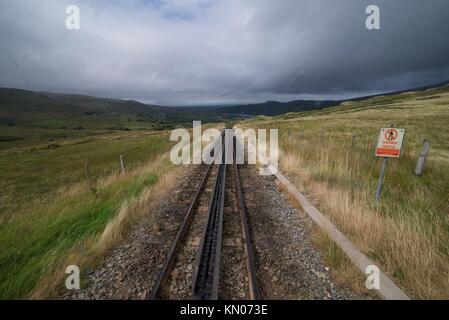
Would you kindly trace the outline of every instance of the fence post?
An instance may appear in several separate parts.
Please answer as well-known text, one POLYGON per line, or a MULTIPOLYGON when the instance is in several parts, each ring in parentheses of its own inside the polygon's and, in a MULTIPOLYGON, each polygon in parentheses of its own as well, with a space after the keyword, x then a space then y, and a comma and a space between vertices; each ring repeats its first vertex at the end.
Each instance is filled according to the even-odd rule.
POLYGON ((89 185, 91 184, 90 173, 89 166, 87 162, 85 162, 84 165, 85 173, 85 177, 89 185))
POLYGON ((121 173, 124 174, 125 174, 125 169, 124 156, 122 155, 120 155, 120 161, 121 173))
POLYGON ((352 139, 352 146, 351 146, 353 150, 356 144, 356 140, 357 136, 356 134, 353 134, 352 139))
POLYGON ((415 170, 415 175, 417 176, 421 176, 423 173, 423 171, 426 159, 429 151, 430 151, 430 147, 431 141, 427 139, 424 139, 423 144, 423 146, 419 156, 415 170))

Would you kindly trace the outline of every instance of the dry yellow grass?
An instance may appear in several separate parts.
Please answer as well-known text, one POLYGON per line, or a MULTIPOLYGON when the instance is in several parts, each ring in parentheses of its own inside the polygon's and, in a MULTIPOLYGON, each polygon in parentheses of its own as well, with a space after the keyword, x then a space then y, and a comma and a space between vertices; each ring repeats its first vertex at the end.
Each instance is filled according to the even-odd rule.
MULTIPOLYGON (((293 173, 300 179, 310 193, 312 199, 318 199, 319 206, 332 220, 335 224, 357 244, 362 251, 375 256, 384 270, 399 281, 401 286, 418 298, 446 298, 449 291, 449 266, 445 257, 441 255, 439 244, 439 239, 447 238, 442 225, 434 225, 435 230, 430 233, 429 225, 421 220, 416 219, 412 221, 385 216, 378 211, 367 205, 370 201, 369 196, 362 190, 352 193, 330 186, 326 183, 313 181, 309 173, 295 168, 304 168, 295 156, 291 155, 284 158, 283 165, 286 171, 293 173), (398 270, 402 270, 403 274, 394 274, 398 270)), ((319 163, 320 170, 325 170, 325 164, 319 163)), ((329 154, 322 150, 325 159, 329 154)), ((344 163, 344 159, 339 160, 344 163)))
MULTIPOLYGON (((440 89, 438 96, 424 100, 419 98, 435 95, 432 91, 381 98, 358 102, 351 102, 328 110, 303 114, 293 114, 243 123, 245 128, 279 128, 280 143, 283 153, 281 159, 281 170, 286 172, 300 190, 306 193, 320 210, 367 255, 371 258, 411 297, 421 299, 449 299, 449 171, 448 167, 449 153, 448 139, 449 135, 449 88, 440 89), (389 161, 382 202, 376 207, 373 202, 381 162, 372 155, 379 128, 387 126, 391 123, 407 129, 406 141, 401 159, 389 161), (427 161, 424 177, 414 177, 413 171, 423 138, 430 138, 432 142, 431 153, 427 161), (351 147, 353 134, 357 135, 355 145, 351 147)), ((354 275, 355 270, 341 256, 341 252, 319 231, 315 237, 326 258, 339 270, 338 275, 351 287, 363 290, 364 279, 354 275)))
POLYGON ((177 181, 179 181, 179 175, 183 169, 179 168, 161 177, 156 184, 146 189, 136 198, 129 201, 125 200, 119 212, 107 225, 96 245, 96 249, 100 252, 105 252, 122 240, 131 223, 146 215, 151 215, 152 210, 167 193, 175 187, 177 181))

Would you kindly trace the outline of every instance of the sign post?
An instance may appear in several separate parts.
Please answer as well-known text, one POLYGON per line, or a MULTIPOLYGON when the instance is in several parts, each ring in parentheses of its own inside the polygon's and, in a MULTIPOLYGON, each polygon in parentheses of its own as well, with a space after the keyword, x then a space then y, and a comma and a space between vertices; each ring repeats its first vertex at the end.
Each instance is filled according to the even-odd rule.
POLYGON ((380 175, 379 177, 377 189, 375 199, 377 204, 380 200, 382 189, 383 183, 385 175, 386 167, 387 167, 388 159, 387 157, 384 157, 382 163, 380 175))
POLYGON ((400 129, 392 127, 388 128, 381 128, 376 149, 376 157, 383 157, 382 165, 377 188, 375 199, 376 203, 380 201, 384 178, 388 161, 388 158, 399 158, 401 153, 402 147, 403 142, 405 134, 405 129, 400 129))

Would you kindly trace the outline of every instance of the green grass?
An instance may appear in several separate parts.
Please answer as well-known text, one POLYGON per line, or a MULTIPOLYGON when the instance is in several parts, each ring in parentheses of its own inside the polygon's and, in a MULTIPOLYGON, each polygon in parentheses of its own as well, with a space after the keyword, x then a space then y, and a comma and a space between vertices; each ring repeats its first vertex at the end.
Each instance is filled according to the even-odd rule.
POLYGON ((72 129, 82 127, 82 129, 91 130, 110 130, 116 128, 120 128, 123 130, 129 129, 130 130, 138 130, 151 129, 155 128, 157 123, 152 119, 134 114, 130 114, 124 113, 120 114, 108 113, 109 114, 87 115, 80 115, 69 117, 53 118, 38 120, 31 123, 31 126, 49 129, 72 129))
POLYGON ((64 141, 68 139, 83 138, 91 136, 114 133, 113 131, 95 130, 85 130, 63 129, 48 129, 37 127, 9 126, 4 126, 0 125, 0 153, 17 149, 28 148, 34 146, 38 146, 47 143, 47 144, 64 141), (5 141, 4 137, 8 137, 10 141, 5 141))
POLYGON ((59 188, 86 180, 85 163, 88 163, 90 175, 92 180, 108 175, 119 170, 119 156, 124 154, 126 167, 132 169, 160 154, 167 151, 170 144, 166 135, 147 136, 135 134, 127 134, 118 136, 107 136, 78 140, 68 140, 54 148, 26 149, 19 152, 12 152, 0 154, 0 167, 9 169, 0 171, 0 187, 2 191, 0 198, 0 215, 6 216, 14 215, 23 208, 34 206, 33 202, 49 199, 59 188))
POLYGON ((169 150, 171 146, 167 135, 142 135, 130 134, 96 137, 79 144, 70 139, 56 149, 26 149, 21 152, 2 153, 0 157, 0 167, 9 169, 0 171, 0 178, 2 191, 1 198, 0 255, 0 299, 17 299, 29 296, 43 276, 59 261, 68 255, 75 246, 101 234, 107 224, 117 213, 124 201, 136 197, 146 188, 156 183, 162 175, 172 167, 167 158, 160 166, 136 175, 117 176, 108 182, 101 182, 102 177, 112 176, 118 172, 120 154, 125 155, 127 170, 132 170, 152 161, 169 150), (85 183, 84 162, 89 163, 94 193, 85 183), (67 191, 60 191, 63 186, 67 191), (75 186, 84 182, 79 188, 75 186))
POLYGON ((98 194, 94 195, 86 190, 74 196, 68 196, 60 199, 54 204, 15 219, 11 219, 0 227, 2 249, 0 256, 0 298, 5 299, 14 299, 23 297, 30 293, 41 277, 48 270, 62 257, 68 254, 75 244, 82 243, 91 237, 101 233, 109 221, 117 212, 124 200, 135 197, 145 188, 155 183, 160 176, 156 171, 149 175, 120 181, 100 190, 98 194))

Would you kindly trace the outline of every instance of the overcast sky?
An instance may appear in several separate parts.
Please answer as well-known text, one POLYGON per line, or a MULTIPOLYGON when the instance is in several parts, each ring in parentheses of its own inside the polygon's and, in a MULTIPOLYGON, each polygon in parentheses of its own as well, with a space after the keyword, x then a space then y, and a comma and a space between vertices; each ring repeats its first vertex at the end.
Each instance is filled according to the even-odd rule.
POLYGON ((0 0, 0 86, 28 89, 89 94, 97 96, 132 99, 166 105, 224 104, 279 100, 341 98, 402 89, 449 80, 449 0, 216 0, 70 0, 0 0), (81 29, 76 31, 67 30, 65 9, 68 4, 77 4, 81 12, 81 29), (366 30, 366 7, 372 3, 380 7, 381 30, 366 30))

